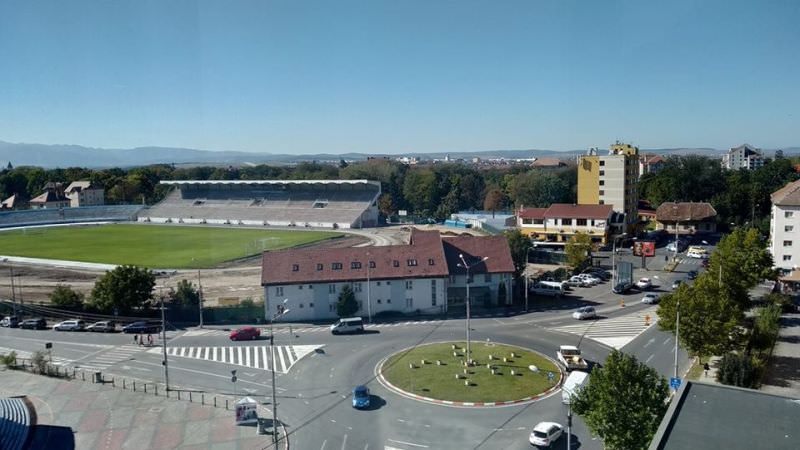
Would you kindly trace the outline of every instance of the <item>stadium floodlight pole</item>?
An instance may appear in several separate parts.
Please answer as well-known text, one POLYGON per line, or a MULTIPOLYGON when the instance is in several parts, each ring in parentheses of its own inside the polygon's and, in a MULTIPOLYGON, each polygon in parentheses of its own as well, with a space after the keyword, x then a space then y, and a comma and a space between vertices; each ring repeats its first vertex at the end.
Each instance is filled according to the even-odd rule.
POLYGON ((466 360, 468 365, 472 364, 470 341, 470 305, 471 301, 470 294, 470 269, 475 266, 486 261, 489 257, 484 257, 478 261, 470 265, 466 263, 463 254, 458 254, 461 261, 457 266, 465 268, 466 274, 466 348, 466 360))
POLYGON ((284 308, 288 301, 287 297, 283 302, 277 305, 277 311, 273 314, 270 315, 270 351, 271 361, 270 366, 271 370, 272 398, 272 410, 273 420, 272 424, 273 432, 273 443, 277 449, 278 440, 277 429, 277 413, 276 390, 275 361, 273 324, 274 320, 288 313, 291 310, 284 308))
POLYGON ((202 307, 203 301, 202 289, 201 278, 201 272, 198 268, 198 295, 199 317, 199 328, 202 329, 203 327, 203 305, 202 307))

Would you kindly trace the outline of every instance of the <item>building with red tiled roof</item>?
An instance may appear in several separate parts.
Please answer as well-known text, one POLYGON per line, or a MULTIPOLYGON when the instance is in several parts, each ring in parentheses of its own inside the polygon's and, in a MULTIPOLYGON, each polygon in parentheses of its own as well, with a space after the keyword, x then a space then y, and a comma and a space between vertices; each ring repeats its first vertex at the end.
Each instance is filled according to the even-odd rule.
POLYGON ((605 243, 608 237, 610 227, 616 217, 611 204, 587 204, 583 205, 573 204, 553 204, 548 208, 519 209, 517 216, 518 220, 517 224, 521 232, 537 240, 551 242, 566 242, 578 232, 588 234, 594 242, 605 243))
POLYGON ((472 304, 497 303, 501 284, 505 284, 506 299, 500 302, 510 303, 511 283, 514 267, 507 241, 503 236, 480 237, 476 236, 441 237, 437 231, 422 231, 414 229, 408 245, 318 249, 294 249, 264 252, 262 256, 262 284, 264 288, 266 313, 268 317, 277 312, 277 306, 287 299, 286 307, 292 311, 287 320, 315 320, 336 318, 336 305, 342 286, 351 285, 359 305, 358 316, 369 316, 384 312, 439 314, 464 305, 466 286, 466 272, 458 266, 459 255, 463 255, 468 264, 489 258, 471 268, 472 282, 470 286, 472 304))
POLYGON ((665 230, 671 234, 679 234, 712 233, 716 231, 716 222, 717 212, 710 203, 700 202, 666 202, 659 205, 656 211, 656 229, 661 230, 665 230))

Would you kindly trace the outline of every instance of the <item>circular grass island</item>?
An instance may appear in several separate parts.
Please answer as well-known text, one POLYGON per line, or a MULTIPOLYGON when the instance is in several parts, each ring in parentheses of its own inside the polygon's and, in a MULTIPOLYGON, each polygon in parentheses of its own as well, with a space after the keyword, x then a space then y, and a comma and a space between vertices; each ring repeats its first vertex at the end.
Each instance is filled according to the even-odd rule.
POLYGON ((466 356, 465 342, 447 342, 423 345, 404 350, 389 357, 378 367, 380 378, 391 389, 421 400, 449 403, 492 404, 528 401, 552 390, 559 385, 562 375, 561 371, 554 361, 537 352, 515 346, 486 342, 471 342, 473 365, 465 366, 466 356))

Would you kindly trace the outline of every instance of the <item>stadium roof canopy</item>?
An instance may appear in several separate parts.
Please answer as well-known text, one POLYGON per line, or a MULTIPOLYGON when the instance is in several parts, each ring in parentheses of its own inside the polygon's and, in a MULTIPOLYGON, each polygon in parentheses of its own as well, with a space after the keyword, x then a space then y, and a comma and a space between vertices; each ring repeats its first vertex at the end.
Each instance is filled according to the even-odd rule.
POLYGON ((160 181, 160 184, 171 185, 264 185, 318 185, 327 184, 350 185, 362 185, 366 184, 379 185, 379 181, 361 180, 178 180, 160 181))

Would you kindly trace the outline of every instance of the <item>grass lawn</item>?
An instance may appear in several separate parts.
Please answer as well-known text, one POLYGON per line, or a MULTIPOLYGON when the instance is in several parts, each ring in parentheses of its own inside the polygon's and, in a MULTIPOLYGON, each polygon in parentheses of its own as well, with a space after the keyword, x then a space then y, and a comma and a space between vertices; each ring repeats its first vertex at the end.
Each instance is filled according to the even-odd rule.
POLYGON ((465 379, 456 379, 455 374, 464 375, 462 362, 464 353, 464 342, 425 345, 399 353, 390 357, 382 367, 382 373, 388 382, 405 391, 435 399, 470 402, 495 402, 516 400, 536 395, 545 391, 560 382, 561 372, 552 361, 539 354, 513 346, 475 342, 471 344, 473 359, 479 364, 469 368, 466 377, 471 386, 465 386, 465 379), (453 357, 452 344, 457 345, 459 357, 453 357), (492 375, 486 364, 490 362, 498 374, 492 375), (530 364, 539 367, 539 373, 534 373, 529 368, 530 364), (554 378, 551 383, 547 378, 547 372, 553 372, 554 378), (441 360, 442 365, 437 365, 436 360, 441 360), (517 375, 511 376, 511 370, 515 371, 517 375), (502 361, 503 356, 508 358, 507 362, 502 361), (409 368, 412 362, 416 368, 409 368), (491 354, 495 359, 489 360, 491 354), (512 351, 516 356, 511 357, 512 351), (427 363, 422 364, 423 358, 427 363))
POLYGON ((339 232, 268 230, 173 226, 114 224, 113 225, 48 227, 0 232, 0 254, 5 255, 113 264, 131 264, 153 268, 209 268, 223 262, 257 254, 264 250, 282 249, 340 236, 339 232))

